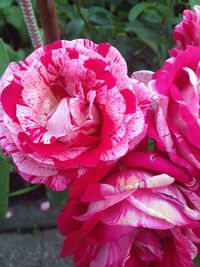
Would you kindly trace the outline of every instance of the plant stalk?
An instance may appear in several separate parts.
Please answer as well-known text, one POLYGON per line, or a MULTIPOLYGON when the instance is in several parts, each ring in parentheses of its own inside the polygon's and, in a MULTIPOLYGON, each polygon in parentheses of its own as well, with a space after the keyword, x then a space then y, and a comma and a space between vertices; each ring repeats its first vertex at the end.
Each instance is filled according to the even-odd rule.
POLYGON ((42 44, 41 38, 40 35, 38 26, 36 20, 33 10, 31 0, 20 0, 20 4, 24 17, 25 21, 32 44, 35 50, 38 46, 41 46, 42 44))
POLYGON ((29 186, 29 187, 18 190, 13 192, 9 193, 9 197, 13 197, 18 196, 24 194, 25 194, 34 190, 35 190, 41 186, 39 185, 32 185, 34 186, 29 186))

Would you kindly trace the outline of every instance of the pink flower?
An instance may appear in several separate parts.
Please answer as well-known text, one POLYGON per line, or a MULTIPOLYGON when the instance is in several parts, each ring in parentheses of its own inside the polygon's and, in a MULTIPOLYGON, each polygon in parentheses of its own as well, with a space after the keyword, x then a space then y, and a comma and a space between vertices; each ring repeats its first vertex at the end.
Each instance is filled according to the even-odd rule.
POLYGON ((197 5, 193 7, 195 12, 194 12, 190 10, 185 10, 183 13, 183 21, 181 22, 175 27, 173 37, 176 43, 176 47, 170 51, 173 56, 176 56, 179 51, 186 50, 187 46, 190 45, 200 47, 200 6, 197 5))
POLYGON ((0 110, 0 144, 5 154, 11 156, 19 172, 24 179, 32 183, 45 183, 55 190, 62 190, 69 186, 74 179, 86 173, 93 168, 104 166, 109 169, 109 164, 117 160, 130 149, 134 148, 145 135, 146 129, 143 113, 138 104, 133 87, 133 81, 128 78, 126 63, 118 51, 107 43, 95 44, 88 40, 79 39, 72 41, 58 41, 46 47, 41 47, 36 50, 22 62, 10 64, 0 82, 0 95, 1 99, 0 110))
MULTIPOLYGON (((74 197, 73 190, 71 192, 71 197, 65 208, 57 220, 59 229, 63 236, 67 236, 64 242, 62 253, 63 256, 74 255, 75 267, 94 267, 98 266, 105 267, 128 267, 133 266, 140 267, 154 267, 158 266, 169 267, 177 265, 181 267, 193 267, 192 259, 197 255, 197 246, 200 241, 200 237, 198 229, 200 221, 200 198, 198 194, 187 189, 177 184, 174 178, 166 173, 162 174, 162 167, 160 172, 153 170, 144 171, 139 168, 133 168, 129 167, 127 170, 117 171, 114 174, 105 176, 99 183, 94 183, 88 187, 80 199, 74 197)), ((130 157, 135 158, 135 152, 131 152, 125 159, 125 165, 126 169, 131 163, 130 157)), ((176 173, 169 167, 169 171, 176 173)), ((174 170, 176 165, 172 163, 174 170)))
POLYGON ((189 46, 187 50, 179 53, 176 58, 172 58, 166 61, 163 67, 153 76, 153 80, 149 83, 149 87, 152 92, 152 103, 153 113, 149 117, 149 126, 148 133, 156 142, 157 147, 168 155, 173 162, 185 168, 191 176, 190 180, 184 179, 181 181, 191 186, 195 180, 191 177, 200 178, 200 93, 200 48, 189 46))

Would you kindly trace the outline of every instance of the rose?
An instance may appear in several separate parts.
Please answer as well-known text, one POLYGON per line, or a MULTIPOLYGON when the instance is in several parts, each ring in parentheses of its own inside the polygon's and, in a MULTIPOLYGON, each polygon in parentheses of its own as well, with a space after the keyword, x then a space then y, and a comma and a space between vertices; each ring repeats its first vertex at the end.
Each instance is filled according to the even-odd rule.
POLYGON ((73 180, 94 168, 109 169, 109 164, 117 160, 129 150, 135 147, 144 136, 146 131, 143 113, 137 103, 132 81, 127 75, 127 65, 118 51, 107 43, 95 44, 88 40, 79 39, 72 41, 58 41, 48 46, 38 48, 22 62, 10 64, 0 82, 0 95, 1 99, 0 110, 0 145, 4 153, 11 156, 19 172, 23 178, 32 183, 45 183, 55 190, 62 190, 69 186, 73 180))
MULTIPOLYGON (((152 102, 153 113, 149 120, 148 134, 154 139, 159 150, 161 150, 167 154, 173 162, 181 166, 185 167, 191 176, 198 178, 200 177, 200 128, 199 124, 200 120, 200 110, 199 106, 200 100, 200 96, 199 92, 200 88, 200 73, 199 69, 200 57, 200 48, 189 46, 187 50, 179 53, 176 58, 172 58, 166 61, 162 68, 154 74, 153 79, 149 84, 149 88, 153 91, 152 102)), ((188 180, 188 186, 190 183, 188 180)))
MULTIPOLYGON (((165 161, 165 165, 160 167, 160 171, 151 170, 145 171, 138 168, 131 168, 131 158, 135 158, 135 151, 126 156, 124 161, 126 170, 120 171, 116 171, 111 175, 105 176, 100 182, 89 185, 80 199, 75 197, 72 189, 70 198, 63 211, 57 219, 58 226, 61 233, 67 237, 64 242, 62 253, 63 256, 74 255, 75 266, 80 267, 89 266, 87 267, 99 266, 103 267, 140 266, 174 266, 178 262, 180 267, 193 266, 192 259, 197 255, 197 249, 196 245, 200 242, 198 229, 200 221, 199 197, 196 193, 176 184, 175 179, 181 170, 181 168, 170 162, 165 161), (163 168, 169 169, 174 178, 166 174, 162 174, 163 168)), ((165 160, 160 156, 159 161, 165 160)), ((154 162, 155 169, 158 162, 154 162)), ((149 152, 142 152, 145 154, 149 152)))
POLYGON ((173 38, 176 43, 176 47, 170 51, 173 56, 176 56, 180 50, 181 51, 186 50, 187 46, 190 45, 196 46, 200 47, 200 6, 197 5, 193 7, 195 12, 194 12, 190 10, 184 10, 183 15, 183 21, 176 25, 175 30, 174 28, 173 38))
MULTIPOLYGON (((194 243, 200 242, 199 231, 197 231, 197 236, 192 230, 184 229, 184 230, 178 227, 171 230, 162 230, 158 231, 144 228, 136 229, 130 234, 125 234, 118 239, 104 244, 99 243, 95 244, 91 238, 86 236, 79 245, 74 256, 75 267, 95 267, 99 266, 104 267, 166 267, 176 266, 176 264, 181 267, 196 267, 192 261, 197 253, 197 249, 194 243)), ((103 239, 109 232, 116 231, 115 227, 108 229, 104 229, 101 233, 103 239)))

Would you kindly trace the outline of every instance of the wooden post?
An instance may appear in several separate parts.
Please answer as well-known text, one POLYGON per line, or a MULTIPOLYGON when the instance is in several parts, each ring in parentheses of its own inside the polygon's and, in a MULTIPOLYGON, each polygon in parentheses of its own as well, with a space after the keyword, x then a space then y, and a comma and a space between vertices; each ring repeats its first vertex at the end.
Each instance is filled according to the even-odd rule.
POLYGON ((39 13, 41 25, 44 31, 44 34, 46 43, 52 43, 53 41, 61 39, 60 38, 60 32, 57 20, 55 5, 53 0, 36 0, 37 5, 39 13))

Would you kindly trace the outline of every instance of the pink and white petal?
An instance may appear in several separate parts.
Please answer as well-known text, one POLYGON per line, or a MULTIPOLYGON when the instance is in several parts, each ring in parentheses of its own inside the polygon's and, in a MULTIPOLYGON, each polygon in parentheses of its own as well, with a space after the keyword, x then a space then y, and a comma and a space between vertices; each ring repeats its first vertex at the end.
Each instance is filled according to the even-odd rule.
MULTIPOLYGON (((115 127, 115 129, 116 131, 123 121, 123 119, 126 109, 126 104, 124 98, 118 90, 117 86, 107 91, 107 97, 105 106, 105 110, 109 115, 109 117, 114 121, 115 127)), ((100 95, 97 95, 97 101, 99 101, 100 95)))
POLYGON ((74 49, 72 50, 78 52, 78 60, 82 59, 81 60, 83 63, 86 59, 91 58, 100 59, 105 61, 103 56, 98 53, 95 53, 95 50, 97 46, 98 45, 94 43, 90 40, 86 39, 77 39, 70 41, 62 40, 62 47, 66 49, 74 49))
POLYGON ((78 126, 80 126, 86 119, 86 114, 81 111, 80 105, 77 98, 70 98, 69 103, 69 110, 72 117, 77 125, 78 126))
POLYGON ((138 209, 130 203, 129 202, 124 200, 125 201, 123 201, 108 208, 103 212, 101 221, 106 224, 111 225, 127 226, 138 227, 143 227, 153 229, 169 229, 173 227, 174 226, 171 222, 165 221, 164 221, 160 218, 155 217, 148 214, 138 209))
POLYGON ((29 157, 25 154, 19 151, 20 152, 13 153, 12 155, 13 161, 17 167, 18 171, 30 175, 41 176, 46 177, 44 176, 49 176, 58 174, 58 170, 55 167, 46 165, 46 164, 39 163, 33 159, 29 157))
POLYGON ((152 191, 157 194, 161 197, 167 201, 172 202, 173 202, 178 205, 182 209, 182 213, 194 222, 199 220, 200 216, 200 213, 198 209, 194 208, 190 208, 189 204, 187 203, 185 198, 184 197, 181 193, 179 189, 173 185, 169 187, 165 187, 157 188, 153 189, 152 191))
POLYGON ((27 106, 25 106, 17 104, 17 108, 16 113, 18 119, 23 130, 29 137, 32 142, 37 144, 41 143, 44 144, 49 144, 53 143, 56 139, 42 124, 39 117, 37 115, 32 109, 27 106))
POLYGON ((198 78, 193 70, 189 68, 185 67, 183 69, 188 73, 190 82, 187 87, 186 87, 182 89, 181 87, 181 93, 186 106, 190 110, 191 114, 195 117, 196 121, 199 117, 199 109, 200 107, 199 102, 200 98, 199 96, 200 92, 200 87, 198 84, 198 78))
MULTIPOLYGON (((117 188, 110 184, 106 184, 94 183, 89 186, 88 186, 81 199, 82 202, 96 202, 100 200, 105 200, 112 197, 116 197, 120 195, 124 190, 123 190, 123 186, 117 188), (91 193, 94 192, 94 194, 91 193)), ((122 177, 118 176, 118 175, 116 176, 122 179, 124 178, 122 177)), ((132 187, 131 189, 133 189, 132 187)))
POLYGON ((67 134, 72 134, 72 138, 74 138, 75 133, 73 133, 72 128, 70 113, 69 109, 68 100, 67 98, 63 98, 57 107, 57 108, 50 118, 48 119, 47 126, 46 126, 49 132, 51 132, 54 136, 59 137, 65 136, 67 134))
POLYGON ((105 152, 101 154, 100 159, 101 160, 105 162, 108 161, 113 161, 120 158, 121 157, 125 155, 129 148, 128 144, 124 142, 124 143, 122 142, 118 144, 115 144, 113 148, 112 149, 105 152))
POLYGON ((29 68, 22 76, 20 82, 23 87, 22 94, 23 101, 36 113, 40 116, 42 121, 46 122, 47 118, 47 114, 49 116, 54 108, 57 104, 57 100, 46 82, 50 83, 49 82, 46 76, 47 76, 47 71, 43 65, 38 61, 33 64, 29 68))
POLYGON ((147 111, 150 107, 151 102, 152 94, 148 87, 142 83, 137 81, 138 80, 132 80, 133 88, 136 96, 137 102, 138 105, 145 115, 147 111))
MULTIPOLYGON (((94 239, 97 243, 102 245, 103 244, 117 240, 123 236, 129 233, 132 236, 133 228, 134 227, 130 226, 110 225, 102 223, 103 222, 99 221, 94 230, 95 231, 90 232, 90 237, 94 239)), ((136 227, 134 233, 136 236, 136 227)))
MULTIPOLYGON (((108 191, 109 189, 110 191, 111 186, 106 185, 102 185, 102 188, 105 187, 103 190, 105 190, 109 192, 105 192, 104 194, 106 198, 102 200, 95 201, 90 203, 88 207, 88 211, 84 214, 80 216, 76 217, 76 219, 81 221, 86 220, 96 213, 104 210, 123 200, 124 199, 125 199, 135 190, 131 190, 127 191, 121 193, 119 189, 114 188, 111 190, 115 190, 112 192, 108 191), (114 191, 116 192, 115 194, 114 191)), ((83 202, 85 197, 84 195, 83 202)))
POLYGON ((137 107, 136 111, 133 115, 133 116, 127 124, 126 134, 125 139, 129 144, 129 150, 131 150, 136 147, 145 136, 146 136, 147 126, 145 123, 145 119, 142 111, 137 107))
POLYGON ((176 227, 173 230, 172 228, 172 232, 174 236, 176 247, 178 251, 182 257, 180 257, 180 261, 182 262, 183 266, 189 266, 193 267, 192 260, 196 257, 198 252, 197 248, 188 237, 183 234, 180 228, 176 227))
POLYGON ((28 156, 39 163, 50 165, 54 166, 54 160, 52 158, 43 156, 35 153, 32 153, 28 154, 28 156))
MULTIPOLYGON (((183 213, 183 206, 180 201, 176 199, 171 199, 174 200, 170 202, 165 200, 162 196, 160 196, 145 189, 142 189, 135 192, 134 195, 128 197, 127 200, 133 205, 145 213, 152 216, 163 220, 175 225, 186 225, 192 222, 188 216, 184 211, 183 213)), ((199 213, 194 211, 195 215, 196 216, 194 216, 197 220, 200 214, 197 214, 199 213)))
POLYGON ((133 115, 124 115, 124 120, 120 127, 117 130, 111 137, 111 138, 113 145, 112 149, 105 152, 101 155, 101 160, 106 161, 110 161, 115 160, 120 157, 125 155, 128 150, 132 150, 145 136, 146 132, 146 127, 145 125, 144 116, 142 112, 138 107, 136 111, 133 115))
POLYGON ((22 133, 22 129, 20 125, 20 124, 17 123, 12 120, 12 118, 11 118, 5 113, 3 116, 3 120, 7 128, 11 133, 11 134, 17 136, 21 131, 22 133))
POLYGON ((65 190, 70 187, 73 181, 71 178, 72 177, 68 177, 63 175, 57 174, 59 175, 54 175, 48 178, 50 179, 47 180, 47 184, 53 191, 58 192, 56 191, 61 191, 65 190))
POLYGON ((167 151, 168 152, 174 152, 174 145, 172 137, 166 121, 166 118, 164 114, 162 109, 160 108, 159 108, 156 115, 157 118, 156 127, 158 134, 163 143, 164 144, 167 151))
POLYGON ((19 63, 20 67, 21 68, 25 70, 28 70, 33 63, 34 62, 39 60, 41 56, 43 56, 45 54, 44 47, 40 47, 38 48, 31 53, 24 61, 20 61, 19 63))
POLYGON ((14 76, 19 69, 18 66, 19 65, 15 62, 11 62, 6 69, 0 80, 0 94, 4 88, 9 85, 12 80, 15 79, 14 76))
POLYGON ((152 77, 154 73, 152 71, 144 70, 140 70, 142 71, 137 71, 132 73, 131 78, 137 80, 142 83, 143 83, 147 86, 150 80, 151 82, 152 78, 152 77))
POLYGON ((91 267, 110 267, 125 266, 124 263, 125 262, 127 257, 128 257, 127 252, 131 251, 130 250, 134 239, 133 235, 125 235, 119 239, 101 246, 95 258, 91 261, 90 266, 91 267))
POLYGON ((159 261, 163 260, 163 244, 159 237, 157 236, 155 232, 147 229, 141 229, 138 234, 134 243, 134 247, 137 252, 138 250, 138 254, 139 254, 141 259, 145 262, 150 262, 159 261))
POLYGON ((44 176, 27 174, 28 173, 19 172, 22 177, 28 182, 32 184, 45 184, 49 186, 53 191, 61 191, 65 190, 71 185, 72 179, 69 178, 71 177, 67 177, 62 175, 57 174, 57 175, 44 176))
MULTIPOLYGON (((79 148, 70 149, 65 152, 62 152, 54 154, 51 155, 52 158, 57 160, 60 161, 65 161, 70 160, 75 158, 84 152, 89 148, 85 147, 77 147, 79 148)), ((56 163, 54 160, 54 164, 56 165, 56 163)))
POLYGON ((122 56, 117 49, 111 46, 110 47, 107 53, 104 57, 113 75, 116 79, 116 83, 118 87, 119 91, 120 91, 126 88, 130 88, 130 86, 128 84, 127 70, 127 66, 126 62, 122 56), (127 80, 126 78, 127 76, 127 80))

